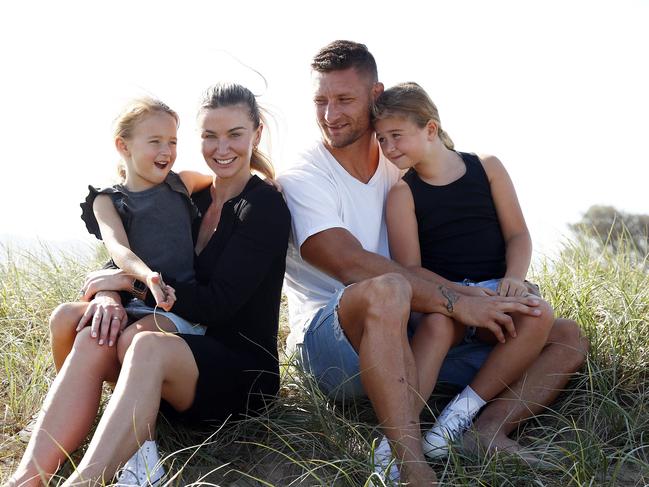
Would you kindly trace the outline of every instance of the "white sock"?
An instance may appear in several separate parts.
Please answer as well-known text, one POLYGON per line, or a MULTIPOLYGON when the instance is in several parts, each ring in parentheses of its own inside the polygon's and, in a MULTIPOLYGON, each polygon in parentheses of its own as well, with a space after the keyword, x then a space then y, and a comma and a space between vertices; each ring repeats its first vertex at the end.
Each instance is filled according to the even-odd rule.
POLYGON ((486 403, 470 386, 466 386, 464 390, 458 394, 457 399, 459 401, 469 399, 469 401, 465 401, 465 404, 471 404, 475 406, 470 409, 469 413, 471 417, 475 416, 478 412, 486 403))

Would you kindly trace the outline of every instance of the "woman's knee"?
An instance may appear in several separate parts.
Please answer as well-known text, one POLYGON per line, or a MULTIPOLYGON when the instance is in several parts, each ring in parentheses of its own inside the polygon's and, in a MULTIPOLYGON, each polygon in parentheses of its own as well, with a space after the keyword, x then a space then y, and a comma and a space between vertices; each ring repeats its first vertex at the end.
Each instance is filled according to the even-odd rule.
POLYGON ((160 359, 163 348, 164 333, 148 331, 140 331, 132 335, 131 341, 127 349, 123 360, 133 362, 150 362, 160 359))
POLYGON ((74 362, 80 364, 84 367, 99 368, 98 373, 103 374, 105 379, 108 380, 113 377, 115 371, 119 364, 117 361, 116 351, 115 347, 110 347, 107 345, 99 345, 97 337, 91 337, 91 331, 89 327, 86 327, 77 333, 73 343, 71 357, 74 362))
POLYGON ((125 356, 135 337, 139 330, 134 326, 130 326, 124 329, 124 330, 119 336, 116 343, 118 359, 121 363, 123 363, 125 356))

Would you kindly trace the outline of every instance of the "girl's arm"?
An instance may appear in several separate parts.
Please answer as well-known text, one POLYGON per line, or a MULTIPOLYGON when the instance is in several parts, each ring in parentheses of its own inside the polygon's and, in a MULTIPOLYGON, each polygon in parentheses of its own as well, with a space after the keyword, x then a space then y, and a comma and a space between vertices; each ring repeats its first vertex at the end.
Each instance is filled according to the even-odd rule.
POLYGON ((282 196, 276 191, 261 186, 247 194, 248 203, 238 215, 237 223, 221 249, 215 252, 213 247, 207 246, 201 255, 201 264, 206 268, 211 267, 209 281, 200 283, 193 283, 171 281, 179 298, 174 311, 185 319, 207 326, 238 326, 231 319, 241 308, 246 305, 272 270, 284 265, 291 221, 290 214, 282 196))
POLYGON ((103 242, 116 265, 130 276, 141 281, 146 282, 158 305, 168 312, 174 304, 173 293, 169 292, 159 273, 152 271, 130 248, 127 236, 122 222, 109 196, 101 194, 95 198, 93 205, 93 211, 99 226, 103 242))
POLYGON ((421 266, 421 258, 418 234, 418 227, 415 213, 414 202, 410 189, 404 181, 400 180, 391 190, 388 195, 386 205, 386 220, 391 258, 423 279, 439 283, 460 293, 471 295, 480 295, 491 294, 482 288, 461 286, 448 280, 421 266))
POLYGON ((505 242, 506 248, 506 273, 499 286, 498 292, 502 296, 518 296, 527 294, 528 290, 524 282, 531 261, 532 249, 532 242, 512 181, 502 163, 495 156, 481 156, 480 158, 490 183, 492 196, 505 242))
POLYGON ((177 174, 186 187, 190 195, 207 187, 212 183, 212 176, 206 175, 198 172, 192 171, 182 171, 177 174))

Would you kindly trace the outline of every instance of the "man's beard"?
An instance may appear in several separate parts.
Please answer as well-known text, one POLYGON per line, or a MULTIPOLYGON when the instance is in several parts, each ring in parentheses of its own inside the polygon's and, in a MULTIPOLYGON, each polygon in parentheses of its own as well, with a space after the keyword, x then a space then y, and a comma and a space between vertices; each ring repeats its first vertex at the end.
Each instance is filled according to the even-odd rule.
POLYGON ((329 135, 326 131, 321 129, 327 145, 337 149, 346 147, 352 144, 361 138, 364 134, 366 130, 355 130, 345 135, 334 138, 329 135))

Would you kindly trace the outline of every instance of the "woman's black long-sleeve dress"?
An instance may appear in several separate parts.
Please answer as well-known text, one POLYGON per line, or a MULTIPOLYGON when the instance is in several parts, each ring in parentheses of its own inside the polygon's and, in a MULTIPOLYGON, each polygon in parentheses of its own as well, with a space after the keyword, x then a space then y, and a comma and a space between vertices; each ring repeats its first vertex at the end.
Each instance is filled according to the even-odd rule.
MULTIPOLYGON (((241 193, 224 204, 218 226, 205 248, 195 257, 196 283, 167 282, 176 289, 177 300, 172 311, 189 320, 207 326, 206 336, 180 335, 192 350, 199 372, 196 394, 192 407, 180 415, 190 420, 221 419, 261 407, 268 398, 276 394, 279 388, 279 372, 277 350, 278 319, 290 223, 290 214, 281 194, 256 176, 252 176, 241 193)), ((194 195, 193 200, 203 214, 211 203, 209 188, 194 195)), ((163 410, 169 413, 169 404, 163 404, 163 410)), ((200 221, 193 230, 196 238, 200 221)))

